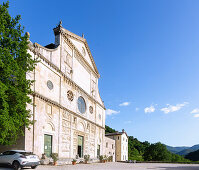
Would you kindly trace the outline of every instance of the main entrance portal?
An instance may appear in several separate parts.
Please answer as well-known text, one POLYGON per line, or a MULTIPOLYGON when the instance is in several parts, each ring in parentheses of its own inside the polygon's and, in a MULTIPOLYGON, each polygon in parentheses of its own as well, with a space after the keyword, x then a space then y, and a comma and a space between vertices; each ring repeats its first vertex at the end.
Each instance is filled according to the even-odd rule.
POLYGON ((78 136, 78 153, 77 153, 80 158, 84 157, 83 156, 83 136, 78 136))
POLYGON ((50 157, 52 152, 52 136, 50 135, 44 135, 44 152, 47 157, 50 157))

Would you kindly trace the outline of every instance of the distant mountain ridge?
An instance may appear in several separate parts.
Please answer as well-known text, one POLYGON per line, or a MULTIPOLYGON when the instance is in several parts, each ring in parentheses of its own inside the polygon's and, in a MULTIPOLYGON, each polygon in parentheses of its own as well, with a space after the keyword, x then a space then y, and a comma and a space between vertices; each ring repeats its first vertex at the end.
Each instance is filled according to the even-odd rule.
POLYGON ((191 147, 185 147, 187 146, 179 147, 174 147, 166 145, 167 149, 171 152, 176 154, 184 156, 190 153, 191 152, 193 152, 199 149, 199 144, 198 144, 196 145, 195 145, 191 147))
POLYGON ((170 152, 175 153, 175 154, 187 149, 191 147, 181 146, 183 147, 174 147, 166 145, 167 148, 170 152))

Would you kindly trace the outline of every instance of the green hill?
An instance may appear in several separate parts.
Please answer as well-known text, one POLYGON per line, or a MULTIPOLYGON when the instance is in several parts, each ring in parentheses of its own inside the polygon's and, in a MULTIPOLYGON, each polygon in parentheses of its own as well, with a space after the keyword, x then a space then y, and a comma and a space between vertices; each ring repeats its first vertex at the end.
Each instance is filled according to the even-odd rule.
POLYGON ((199 150, 193 152, 191 152, 185 156, 185 158, 190 160, 193 161, 199 161, 199 150))

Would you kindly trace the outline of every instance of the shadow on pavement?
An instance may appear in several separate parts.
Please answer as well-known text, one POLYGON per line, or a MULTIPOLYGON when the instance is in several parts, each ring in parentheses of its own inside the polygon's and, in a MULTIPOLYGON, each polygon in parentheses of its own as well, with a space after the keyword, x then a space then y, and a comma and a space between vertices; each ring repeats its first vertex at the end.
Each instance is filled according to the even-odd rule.
MULTIPOLYGON (((14 170, 11 166, 5 165, 0 165, 0 170, 14 170)), ((30 168, 22 168, 25 169, 32 169, 30 168)))
MULTIPOLYGON (((158 169, 171 170, 199 170, 199 165, 197 166, 184 166, 170 167, 159 167, 156 169, 160 168, 158 169)), ((151 169, 155 169, 153 168, 151 168, 151 169)), ((150 169, 150 168, 149 168, 149 169, 150 169)))
POLYGON ((14 169, 10 166, 6 165, 0 165, 0 170, 12 170, 14 169))

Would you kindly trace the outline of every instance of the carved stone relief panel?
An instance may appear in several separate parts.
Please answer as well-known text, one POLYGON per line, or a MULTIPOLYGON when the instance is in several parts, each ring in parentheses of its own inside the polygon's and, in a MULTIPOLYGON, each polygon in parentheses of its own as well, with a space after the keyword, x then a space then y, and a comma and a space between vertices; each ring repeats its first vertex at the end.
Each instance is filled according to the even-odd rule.
POLYGON ((90 129, 90 123, 87 123, 87 130, 89 133, 90 129))
POLYGON ((77 136, 73 138, 73 155, 76 155, 77 153, 77 136))
POLYGON ((94 135, 95 131, 95 125, 91 125, 91 133, 93 133, 94 135))
POLYGON ((62 143, 62 152, 70 152, 70 144, 68 143, 62 143))
POLYGON ((62 137, 62 141, 63 143, 67 142, 67 135, 63 134, 62 137))
POLYGON ((64 61, 71 69, 72 67, 72 56, 67 52, 66 51, 64 55, 65 59, 64 57, 64 61))
POLYGON ((62 130, 64 134, 68 134, 69 136, 70 132, 70 128, 66 128, 68 127, 62 125, 62 130))
POLYGON ((94 138, 90 138, 90 152, 94 152, 95 150, 95 139, 94 138))
POLYGON ((74 116, 72 122, 72 127, 77 129, 77 117, 74 116))
POLYGON ((86 133, 84 137, 85 141, 84 143, 85 145, 85 153, 90 153, 88 152, 89 150, 89 144, 88 135, 86 133))
POLYGON ((68 135, 64 135, 66 134, 62 135, 62 152, 69 152, 70 150, 70 136, 68 135))
POLYGON ((70 122, 67 121, 63 119, 62 122, 62 126, 69 128, 70 128, 70 122))
POLYGON ((91 94, 94 98, 96 95, 96 82, 93 80, 91 80, 91 94))
POLYGON ((84 47, 82 47, 82 55, 85 56, 86 55, 86 51, 84 47))
POLYGON ((93 106, 89 106, 89 111, 92 115, 93 111, 93 106))
POLYGON ((85 139, 87 142, 88 138, 88 135, 86 133, 85 135, 85 139))
POLYGON ((48 117, 49 115, 51 119, 52 113, 52 106, 48 104, 46 104, 46 112, 48 115, 48 117))
POLYGON ((71 114, 64 110, 62 113, 63 119, 65 119, 69 121, 70 121, 71 115, 71 114))
POLYGON ((74 97, 74 95, 72 91, 70 90, 68 90, 67 93, 67 97, 69 101, 73 101, 74 97))

